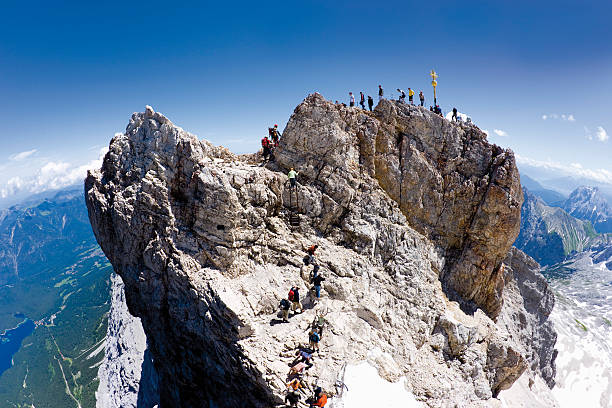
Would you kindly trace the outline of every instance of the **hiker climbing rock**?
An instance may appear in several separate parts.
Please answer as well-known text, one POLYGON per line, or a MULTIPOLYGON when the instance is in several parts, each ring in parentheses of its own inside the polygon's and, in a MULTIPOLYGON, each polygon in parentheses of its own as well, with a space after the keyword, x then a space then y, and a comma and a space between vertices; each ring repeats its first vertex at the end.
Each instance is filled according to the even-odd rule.
POLYGON ((306 364, 307 368, 308 369, 312 367, 313 363, 311 362, 313 355, 313 350, 306 348, 301 348, 296 353, 297 357, 292 364, 293 365, 294 365, 300 362, 306 364))
POLYGON ((363 110, 365 110, 365 97, 363 93, 364 92, 360 92, 360 102, 359 102, 363 110))
POLYGON ((384 92, 382 87, 383 86, 379 85, 378 96, 379 94, 379 103, 383 98, 384 92))
POLYGON ((288 299, 291 303, 291 311, 294 312, 294 315, 297 314, 297 309, 299 308, 301 314, 303 312, 303 308, 301 303, 300 300, 299 287, 295 286, 290 289, 288 296, 288 299))
POLYGON ((290 407, 298 407, 298 404, 301 398, 301 397, 297 392, 289 390, 286 395, 284 401, 287 405, 288 403, 290 407))
POLYGON ((313 283, 315 291, 316 297, 318 299, 320 298, 321 286, 322 281, 325 281, 325 277, 324 279, 320 274, 317 274, 317 275, 313 277, 313 283))
POLYGON ((271 142, 269 138, 268 140, 268 136, 265 136, 262 140, 261 142, 263 150, 263 156, 264 162, 267 161, 271 153, 271 142))
POLYGON ((373 103, 373 98, 370 96, 368 96, 368 101, 369 111, 372 111, 373 105, 374 101, 373 103))
POLYGON ((309 403, 309 408, 321 408, 325 406, 328 398, 326 394, 322 392, 322 391, 321 387, 316 387, 313 396, 308 398, 305 402, 309 403))
POLYGON ((312 329, 309 334, 309 344, 310 348, 314 351, 319 351, 319 347, 320 335, 317 330, 318 329, 312 329))
POLYGON ((288 178, 290 182, 290 187, 292 188, 296 188, 296 177, 298 174, 292 167, 288 173, 288 178))
POLYGON ((323 331, 324 327, 328 325, 328 321, 324 318, 324 315, 317 312, 313 321, 311 324, 310 329, 311 331, 315 331, 319 334, 319 339, 321 339, 323 335, 323 331))
POLYGON ((424 106, 425 101, 425 97, 422 91, 420 91, 419 96, 420 102, 420 106, 424 106))
POLYGON ((295 377, 297 375, 302 374, 305 369, 307 368, 307 364, 302 361, 300 361, 291 367, 289 371, 288 377, 291 378, 295 377))
POLYGON ((291 305, 288 299, 282 299, 279 306, 280 308, 281 316, 280 316, 284 322, 288 322, 289 312, 291 305))
POLYGON ((291 391, 298 391, 304 388, 305 387, 302 379, 300 376, 296 376, 298 377, 292 379, 291 381, 286 384, 288 389, 291 391))
POLYGON ((270 128, 270 133, 271 139, 275 147, 278 147, 279 142, 281 135, 279 131, 278 130, 278 126, 276 123, 273 128, 270 128))
POLYGON ((408 92, 409 102, 411 105, 414 105, 413 99, 415 92, 410 88, 408 88, 408 92))

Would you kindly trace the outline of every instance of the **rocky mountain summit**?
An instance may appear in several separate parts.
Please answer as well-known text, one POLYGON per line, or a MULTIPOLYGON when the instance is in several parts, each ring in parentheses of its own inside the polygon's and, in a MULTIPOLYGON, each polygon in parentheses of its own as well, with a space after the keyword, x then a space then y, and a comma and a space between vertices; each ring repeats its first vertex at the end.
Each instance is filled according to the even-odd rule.
POLYGON ((133 115, 125 133, 114 137, 100 170, 89 172, 85 187, 90 220, 99 243, 124 282, 126 300, 131 313, 141 319, 159 377, 160 407, 268 407, 281 405, 288 368, 297 348, 307 342, 307 331, 316 313, 323 314, 328 324, 306 381, 320 386, 332 396, 338 395, 345 366, 369 359, 383 378, 394 381, 404 377, 407 390, 429 407, 471 407, 502 406, 496 396, 523 375, 530 385, 542 382, 554 386, 556 335, 548 319, 554 300, 534 261, 511 246, 519 231, 522 193, 513 153, 488 143, 485 134, 472 124, 450 122, 422 108, 383 100, 372 113, 332 103, 313 93, 296 108, 285 129, 273 162, 261 167, 259 154, 238 156, 183 131, 151 108, 133 115), (317 261, 324 277, 322 297, 317 303, 310 293, 303 299, 304 311, 283 324, 276 319, 277 306, 292 285, 308 293, 310 267, 302 263, 305 247, 317 243, 317 261), (298 171, 298 188, 291 192, 285 173, 292 167, 298 171))

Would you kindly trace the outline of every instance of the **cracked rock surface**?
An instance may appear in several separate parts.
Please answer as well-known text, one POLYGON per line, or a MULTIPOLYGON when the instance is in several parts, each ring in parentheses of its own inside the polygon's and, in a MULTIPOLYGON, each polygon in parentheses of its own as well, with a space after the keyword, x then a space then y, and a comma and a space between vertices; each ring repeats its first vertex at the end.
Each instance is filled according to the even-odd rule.
POLYGON ((151 108, 133 115, 125 133, 114 137, 100 170, 89 172, 85 187, 91 223, 98 241, 124 283, 129 312, 141 318, 159 376, 160 407, 271 407, 283 400, 285 378, 297 347, 306 344, 308 327, 318 312, 329 322, 307 378, 333 395, 345 365, 365 360, 374 348, 382 352, 374 362, 381 376, 391 381, 404 377, 411 392, 430 407, 472 407, 501 406, 496 394, 509 387, 525 372, 538 377, 554 369, 554 336, 547 332, 551 292, 532 269, 521 282, 523 263, 507 255, 519 229, 522 195, 513 153, 488 143, 483 133, 473 125, 451 123, 421 108, 383 100, 373 113, 335 105, 314 93, 295 109, 276 152, 276 162, 261 167, 255 155, 237 156, 183 131, 151 108), (322 299, 316 304, 309 292, 311 266, 303 266, 304 249, 318 243, 317 259, 324 277, 322 299), (304 312, 291 317, 289 324, 277 321, 278 303, 293 285, 301 288, 304 312), (297 193, 291 195, 285 174, 292 166, 299 172, 297 193), (297 198, 300 227, 290 227, 288 217, 297 198), (531 281, 537 282, 538 290, 526 291, 531 281), (526 319, 517 324, 513 317, 526 319))

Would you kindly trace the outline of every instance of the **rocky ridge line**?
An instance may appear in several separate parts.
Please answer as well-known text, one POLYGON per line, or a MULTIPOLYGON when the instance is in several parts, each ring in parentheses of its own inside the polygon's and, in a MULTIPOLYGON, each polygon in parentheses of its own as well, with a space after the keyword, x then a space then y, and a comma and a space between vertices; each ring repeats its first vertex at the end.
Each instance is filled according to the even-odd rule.
MULTIPOLYGON (((512 153, 488 144, 476 126, 453 124, 420 108, 383 101, 373 114, 332 104, 315 93, 297 107, 284 132, 276 163, 264 169, 253 162, 253 156, 240 157, 188 134, 151 109, 133 115, 125 134, 114 137, 101 170, 90 173, 85 183, 91 223, 100 244, 126 285, 126 299, 131 312, 141 317, 160 376, 161 406, 239 406, 248 395, 250 407, 271 406, 283 396, 287 361, 304 337, 315 310, 325 313, 332 327, 323 339, 324 350, 307 376, 331 392, 343 366, 365 360, 373 347, 381 351, 377 364, 380 376, 392 380, 405 376, 414 395, 431 406, 498 406, 495 396, 528 370, 528 376, 540 375, 554 363, 552 336, 528 336, 551 327, 547 319, 552 304, 537 300, 549 296, 545 285, 525 298, 521 285, 509 290, 523 266, 502 264, 517 232, 521 193, 512 153), (319 261, 326 276, 323 301, 316 306, 306 301, 306 312, 285 325, 271 325, 278 303, 291 285, 307 286, 307 271, 300 267, 303 247, 318 242, 319 261), (287 224, 289 194, 284 173, 290 165, 300 171, 299 195, 301 226, 293 230, 287 224), (513 306, 524 322, 518 326, 505 319, 504 304, 513 306), (393 176, 402 187, 393 192, 393 176), (461 304, 448 300, 444 290, 461 304), (475 308, 480 305, 490 316, 475 308)), ((534 270, 524 280, 538 280, 534 270)))

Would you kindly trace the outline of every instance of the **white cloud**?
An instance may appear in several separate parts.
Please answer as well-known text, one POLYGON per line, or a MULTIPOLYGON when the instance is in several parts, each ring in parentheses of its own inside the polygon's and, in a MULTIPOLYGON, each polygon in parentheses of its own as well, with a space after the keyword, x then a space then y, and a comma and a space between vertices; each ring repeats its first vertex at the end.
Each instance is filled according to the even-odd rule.
POLYGON ((599 141, 604 142, 608 140, 609 138, 609 137, 606 130, 603 127, 599 126, 598 127, 596 133, 596 135, 599 141))
POLYGON ((542 120, 549 120, 547 119, 559 120, 559 119, 563 121, 575 122, 576 120, 573 114, 559 114, 553 113, 551 114, 545 114, 541 115, 542 120))
POLYGON ((12 161, 21 161, 31 156, 37 152, 37 149, 31 149, 33 150, 25 151, 11 155, 9 158, 12 161))
POLYGON ((494 129, 494 132, 497 136, 504 137, 508 136, 508 133, 502 130, 498 129, 494 129))
POLYGON ((585 168, 581 163, 572 163, 568 165, 563 164, 550 160, 544 161, 532 159, 515 154, 516 159, 519 164, 540 168, 561 173, 566 175, 593 180, 602 183, 612 184, 612 171, 604 169, 593 169, 585 168))
MULTIPOLYGON (((467 114, 459 112, 458 111, 457 115, 460 120, 464 122, 467 122, 469 117, 470 121, 471 121, 471 117, 467 114)), ((452 120, 453 113, 454 112, 450 111, 446 114, 445 118, 450 121, 451 120, 452 120)))
POLYGON ((36 172, 34 176, 26 179, 17 176, 10 179, 2 186, 0 186, 0 197, 4 198, 21 192, 38 193, 48 190, 53 190, 69 186, 83 181, 86 175, 87 170, 101 167, 102 161, 104 156, 108 150, 108 146, 100 149, 98 158, 81 165, 73 165, 67 162, 60 161, 56 162, 51 161, 45 164, 36 172))

